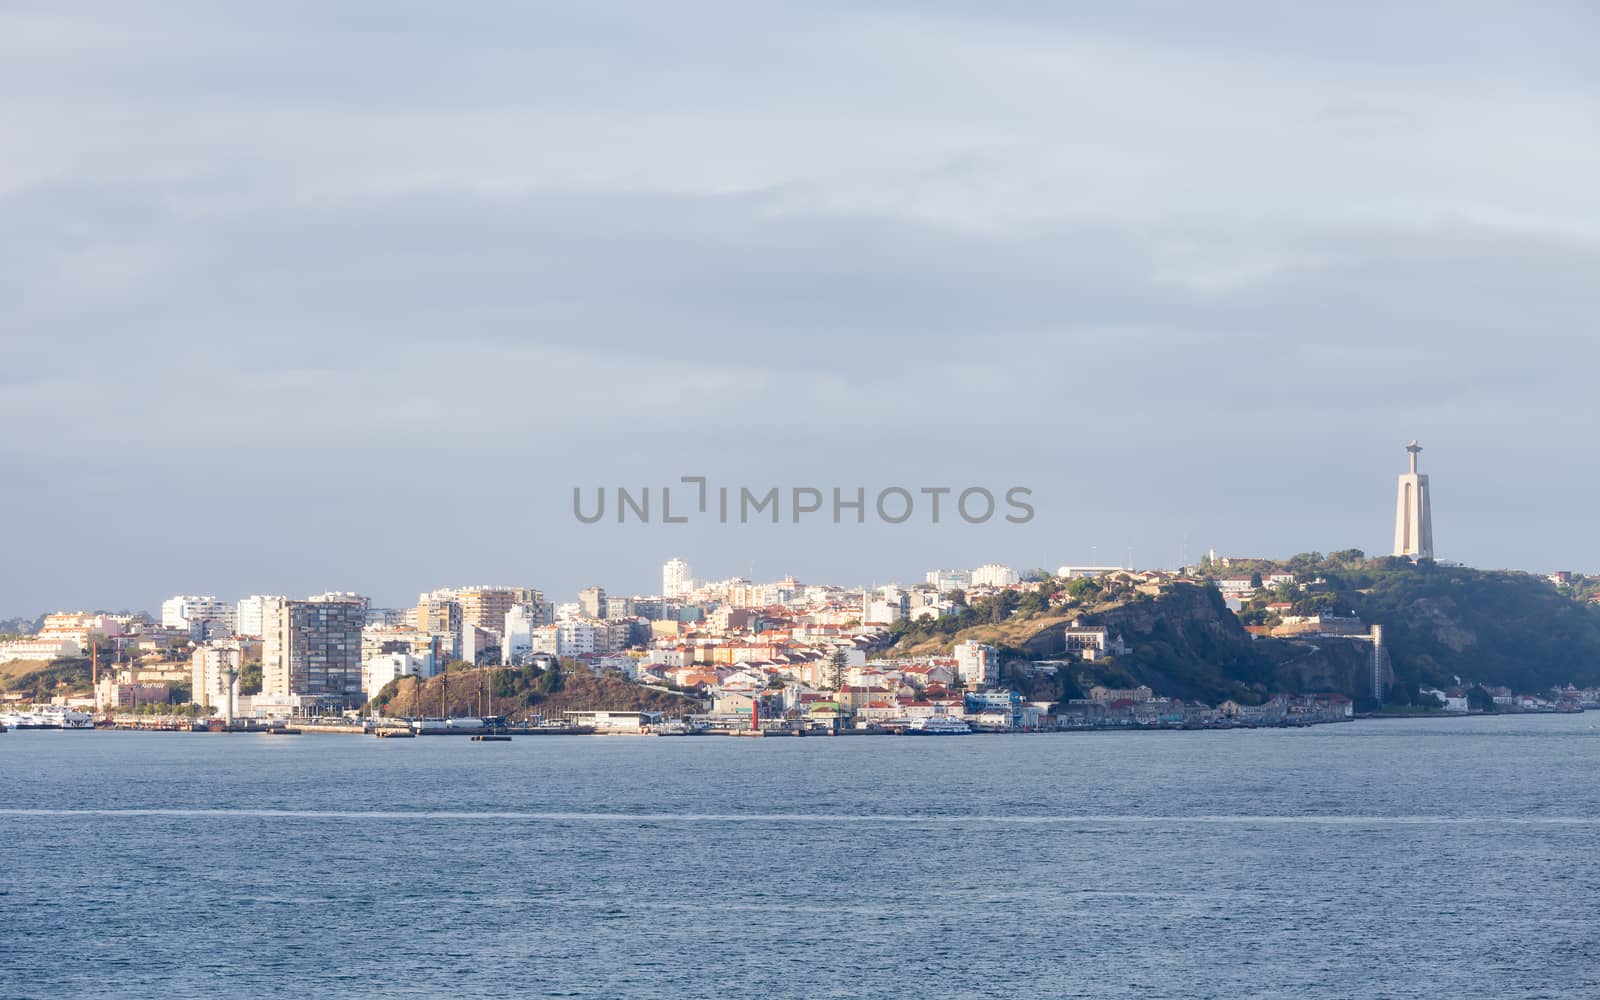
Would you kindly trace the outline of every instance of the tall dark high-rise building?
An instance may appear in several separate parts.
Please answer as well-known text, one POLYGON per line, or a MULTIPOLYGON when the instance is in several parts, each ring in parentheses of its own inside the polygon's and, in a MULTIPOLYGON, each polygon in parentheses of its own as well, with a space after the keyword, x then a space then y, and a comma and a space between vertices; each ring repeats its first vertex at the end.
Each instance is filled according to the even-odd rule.
POLYGON ((265 599, 263 609, 262 695, 275 698, 296 697, 303 700, 307 709, 358 707, 362 701, 362 630, 365 622, 366 602, 351 595, 326 595, 306 601, 274 597, 265 599))

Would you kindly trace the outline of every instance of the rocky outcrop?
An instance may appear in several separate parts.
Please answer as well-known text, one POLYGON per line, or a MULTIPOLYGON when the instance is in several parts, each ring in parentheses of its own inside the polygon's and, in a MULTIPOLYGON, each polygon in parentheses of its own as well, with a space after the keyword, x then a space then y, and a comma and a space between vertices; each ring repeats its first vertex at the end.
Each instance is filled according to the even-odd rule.
MULTIPOLYGON (((1337 637, 1319 637, 1313 640, 1300 640, 1289 642, 1274 641, 1274 647, 1283 650, 1273 672, 1275 688, 1292 693, 1338 692, 1354 699, 1368 697, 1371 692, 1371 671, 1373 650, 1371 644, 1354 639, 1337 637)), ((1386 666, 1383 682, 1386 688, 1394 682, 1393 670, 1386 666)))

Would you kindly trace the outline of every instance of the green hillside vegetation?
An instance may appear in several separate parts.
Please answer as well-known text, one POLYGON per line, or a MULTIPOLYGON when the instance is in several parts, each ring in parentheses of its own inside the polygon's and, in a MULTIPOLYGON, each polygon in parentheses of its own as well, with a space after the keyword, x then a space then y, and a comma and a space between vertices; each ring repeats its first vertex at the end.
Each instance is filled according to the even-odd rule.
POLYGON ((1543 577, 1517 571, 1490 571, 1385 557, 1368 559, 1354 549, 1322 557, 1315 553, 1295 558, 1303 578, 1324 578, 1318 590, 1336 595, 1336 605, 1347 606, 1368 623, 1381 623, 1399 683, 1449 685, 1455 678, 1531 692, 1569 683, 1585 686, 1600 683, 1600 607, 1556 588, 1543 577))
MULTIPOLYGON (((1294 653, 1280 644, 1255 640, 1245 631, 1214 588, 1185 583, 1172 586, 1158 597, 1096 605, 1081 616, 1087 625, 1103 625, 1130 645, 1130 653, 1093 662, 1072 663, 1057 677, 1062 698, 1083 697, 1094 684, 1119 688, 1146 685, 1158 694, 1215 705, 1225 700, 1258 705, 1277 690, 1289 689, 1299 694, 1303 685, 1276 683, 1276 664, 1294 653)), ((1021 651, 1032 656, 1060 648, 1060 638, 1052 630, 1021 651)), ((1035 681, 1033 694, 1047 694, 1050 688, 1035 681)))
POLYGON ((1003 592, 933 621, 894 623, 890 631, 895 642, 887 656, 947 655, 956 642, 972 640, 994 645, 1002 650, 1002 679, 1032 699, 1056 702, 1084 696, 1091 686, 1132 687, 1145 683, 1158 693, 1215 704, 1229 698, 1253 705, 1272 693, 1276 662, 1292 654, 1252 640, 1213 588, 1182 583, 1155 597, 1120 580, 1050 579, 1023 593, 1003 592), (1078 618, 1091 625, 1105 624, 1134 647, 1129 655, 1090 663, 1074 662, 1054 675, 1033 676, 1021 667, 1024 660, 1060 658, 1063 626, 1078 618))
POLYGON ((532 665, 516 668, 475 668, 464 665, 449 670, 447 676, 426 679, 400 678, 384 687, 368 702, 367 709, 395 716, 439 716, 442 694, 446 700, 444 715, 472 716, 480 713, 480 684, 484 699, 482 712, 522 720, 542 716, 548 719, 559 718, 563 711, 598 710, 661 711, 673 716, 703 711, 703 703, 686 695, 637 684, 617 673, 596 674, 576 660, 563 659, 559 665, 544 670, 532 665))
POLYGON ((88 693, 91 688, 91 664, 88 658, 60 658, 49 661, 16 661, 0 666, 0 691, 25 693, 34 702, 47 702, 51 697, 88 693))
POLYGON ((1151 599, 1127 586, 1084 579, 1065 581, 1046 576, 1038 585, 1023 592, 1004 591, 968 604, 962 590, 951 593, 958 611, 930 620, 900 620, 890 625, 889 632, 896 656, 948 655, 956 642, 971 640, 1018 650, 1040 630, 1065 623, 1090 611, 1114 606, 1127 601, 1151 599))
POLYGON ((1600 576, 1590 576, 1582 574, 1573 574, 1570 580, 1557 588, 1562 595, 1574 600, 1582 602, 1593 602, 1600 601, 1600 576))
MULTIPOLYGON (((1256 704, 1274 692, 1305 693, 1334 690, 1362 701, 1368 697, 1370 647, 1351 639, 1252 639, 1213 586, 1178 582, 1154 597, 1117 582, 1048 580, 1024 594, 1005 593, 932 621, 895 623, 890 656, 947 654, 956 642, 971 639, 1001 648, 1004 679, 1034 699, 1079 698, 1093 683, 1122 688, 1146 683, 1159 694, 1216 703, 1226 698, 1256 704), (1030 677, 1020 661, 1059 657, 1062 625, 1078 617, 1111 628, 1133 647, 1131 654, 1094 663, 1072 663, 1055 677, 1030 677)), ((1265 607, 1274 600, 1289 603, 1292 615, 1352 615, 1383 626, 1394 675, 1385 700, 1415 703, 1419 686, 1451 686, 1457 682, 1502 686, 1530 693, 1569 683, 1600 685, 1600 606, 1589 602, 1590 578, 1574 577, 1574 585, 1557 588, 1544 578, 1521 572, 1480 570, 1384 557, 1369 558, 1356 549, 1327 554, 1305 553, 1286 560, 1232 560, 1229 566, 1201 566, 1214 577, 1253 577, 1292 571, 1299 582, 1260 594, 1243 616, 1244 624, 1277 620, 1265 607)))

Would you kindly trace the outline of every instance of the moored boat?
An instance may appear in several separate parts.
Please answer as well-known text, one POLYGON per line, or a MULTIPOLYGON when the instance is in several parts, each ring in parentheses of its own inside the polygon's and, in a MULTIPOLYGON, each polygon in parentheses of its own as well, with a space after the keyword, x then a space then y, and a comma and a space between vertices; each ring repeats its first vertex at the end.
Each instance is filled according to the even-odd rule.
POLYGON ((973 734, 972 728, 964 721, 943 716, 934 716, 911 723, 906 729, 906 735, 944 736, 973 734))
POLYGON ((6 728, 22 730, 35 729, 90 730, 94 728, 92 718, 89 714, 75 710, 55 707, 31 712, 14 712, 0 717, 0 724, 6 728))

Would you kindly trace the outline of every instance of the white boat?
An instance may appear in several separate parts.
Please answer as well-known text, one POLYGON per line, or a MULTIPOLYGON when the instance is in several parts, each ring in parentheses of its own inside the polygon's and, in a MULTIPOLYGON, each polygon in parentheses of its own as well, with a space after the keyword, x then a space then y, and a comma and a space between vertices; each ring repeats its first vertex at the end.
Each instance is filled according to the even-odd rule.
POLYGON ((964 721, 944 716, 935 716, 913 722, 906 730, 907 735, 924 735, 933 736, 968 735, 973 732, 970 726, 964 721))
POLYGON ((70 709, 58 708, 50 708, 26 713, 10 713, 0 718, 0 724, 9 729, 43 729, 88 730, 93 728, 93 720, 89 714, 70 709))
POLYGON ((445 721, 446 728, 453 730, 477 730, 485 728, 484 719, 472 717, 452 717, 445 721))

